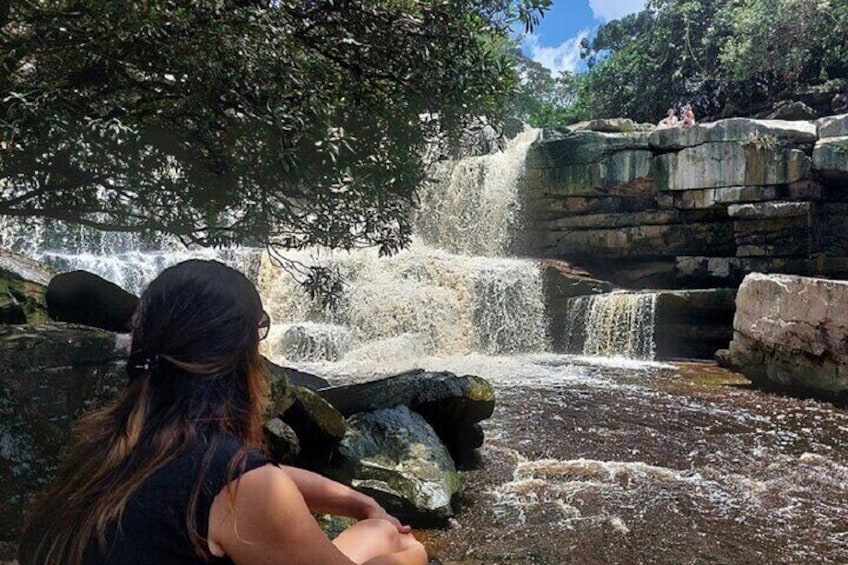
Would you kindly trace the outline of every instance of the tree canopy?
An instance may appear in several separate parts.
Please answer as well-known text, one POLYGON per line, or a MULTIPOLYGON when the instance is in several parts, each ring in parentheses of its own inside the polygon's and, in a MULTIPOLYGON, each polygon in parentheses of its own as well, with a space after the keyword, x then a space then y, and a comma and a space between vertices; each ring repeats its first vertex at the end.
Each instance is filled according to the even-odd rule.
POLYGON ((625 116, 641 121, 655 122, 664 115, 669 107, 692 103, 698 116, 718 117, 754 114, 783 99, 791 99, 810 89, 848 90, 848 3, 843 0, 648 0, 645 11, 602 25, 593 39, 582 45, 582 55, 589 68, 572 79, 574 103, 553 116, 567 121, 546 123, 550 126, 584 119, 625 116))
POLYGON ((408 214, 426 170, 422 157, 427 140, 438 134, 455 140, 470 116, 500 117, 517 79, 506 42, 513 25, 534 26, 550 0, 0 0, 0 215, 57 219, 112 230, 175 234, 186 242, 211 245, 253 242, 295 248, 316 245, 346 248, 377 245, 386 254, 406 244, 410 236, 408 214))

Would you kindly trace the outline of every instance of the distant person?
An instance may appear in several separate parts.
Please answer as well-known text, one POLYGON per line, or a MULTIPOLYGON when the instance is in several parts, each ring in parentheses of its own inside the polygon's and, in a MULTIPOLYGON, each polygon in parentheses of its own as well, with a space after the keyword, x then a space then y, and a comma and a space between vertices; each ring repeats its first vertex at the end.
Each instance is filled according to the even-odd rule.
POLYGON ((270 323, 254 285, 242 274, 218 262, 190 260, 166 269, 143 293, 132 323, 132 345, 127 367, 128 383, 119 399, 111 405, 84 418, 78 426, 78 438, 53 485, 41 499, 26 525, 19 555, 21 565, 237 564, 344 565, 360 564, 427 565, 426 549, 372 498, 309 471, 276 465, 262 452, 262 412, 267 400, 267 382, 259 343, 267 334, 270 323), (338 514, 360 519, 331 542, 313 518, 311 510, 338 514))
POLYGON ((684 127, 688 127, 692 126, 696 124, 695 115, 691 105, 686 104, 682 111, 682 116, 681 125, 684 127))
POLYGON ((660 121, 658 125, 658 129, 663 129, 676 127, 680 124, 674 108, 669 108, 668 112, 666 117, 660 121))

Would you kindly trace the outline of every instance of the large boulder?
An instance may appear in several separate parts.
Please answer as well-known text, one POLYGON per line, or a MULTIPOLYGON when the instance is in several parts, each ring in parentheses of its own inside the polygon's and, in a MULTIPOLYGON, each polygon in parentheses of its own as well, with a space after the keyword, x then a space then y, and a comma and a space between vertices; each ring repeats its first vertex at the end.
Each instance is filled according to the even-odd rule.
POLYGON ((820 139, 836 137, 843 137, 848 136, 848 114, 843 114, 839 115, 836 115, 824 117, 817 120, 816 124, 818 128, 818 134, 820 139))
POLYGON ((731 363, 755 383, 765 387, 800 390, 826 397, 845 397, 848 392, 848 282, 786 275, 769 275, 754 273, 745 278, 737 294, 734 324, 734 338, 730 345, 731 363))
POLYGON ((58 275, 51 280, 47 289, 46 300, 50 317, 55 320, 81 324, 117 332, 129 331, 131 318, 138 304, 138 298, 125 290, 95 274, 84 271, 74 271, 58 275))
POLYGON ((399 407, 357 414, 349 419, 347 433, 334 454, 332 475, 338 480, 372 496, 390 512, 403 521, 416 526, 443 525, 453 514, 451 499, 461 488, 461 481, 451 457, 429 424, 419 415, 404 406, 399 407))
POLYGON ((799 101, 780 101, 774 105, 773 109, 764 117, 768 120, 809 121, 818 118, 816 111, 803 102, 799 101))
POLYGON ((274 345, 276 353, 291 361, 338 361, 352 348, 353 340, 350 329, 342 325, 310 322, 303 322, 289 325, 279 333, 274 345))
POLYGON ((482 378, 470 375, 458 376, 448 372, 426 372, 422 370, 416 370, 374 381, 323 389, 317 392, 344 415, 348 415, 404 405, 422 415, 457 459, 464 459, 470 450, 479 447, 482 443, 480 432, 475 424, 490 417, 494 409, 495 398, 491 384, 482 378))
POLYGON ((52 267, 24 256, 5 249, 0 249, 0 269, 11 272, 26 280, 31 281, 43 286, 47 286, 49 282, 57 273, 52 267))

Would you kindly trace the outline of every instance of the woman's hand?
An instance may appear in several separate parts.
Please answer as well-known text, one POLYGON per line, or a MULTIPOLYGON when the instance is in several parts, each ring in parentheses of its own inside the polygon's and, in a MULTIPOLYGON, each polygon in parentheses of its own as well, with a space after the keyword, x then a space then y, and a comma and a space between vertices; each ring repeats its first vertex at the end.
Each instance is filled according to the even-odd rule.
POLYGON ((362 520, 367 519, 379 519, 387 521, 396 527, 400 533, 409 533, 413 530, 411 526, 402 524, 399 520, 387 512, 378 502, 369 496, 367 501, 364 506, 364 510, 362 514, 358 519, 362 520))

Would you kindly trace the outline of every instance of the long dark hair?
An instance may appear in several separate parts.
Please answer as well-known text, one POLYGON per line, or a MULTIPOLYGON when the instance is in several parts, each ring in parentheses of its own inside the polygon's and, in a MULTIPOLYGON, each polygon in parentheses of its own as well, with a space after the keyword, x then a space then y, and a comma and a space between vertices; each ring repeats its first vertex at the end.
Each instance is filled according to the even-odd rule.
POLYGON ((258 350, 258 328, 263 316, 261 300, 253 284, 239 272, 215 261, 189 260, 167 269, 145 289, 133 320, 131 353, 128 364, 129 385, 115 404, 82 418, 76 426, 77 442, 68 455, 55 483, 41 498, 30 517, 20 547, 21 564, 80 564, 91 543, 105 549, 107 527, 121 517, 127 502, 140 485, 192 443, 201 431, 209 440, 203 471, 196 481, 186 518, 187 528, 197 554, 208 558, 208 546, 197 531, 196 505, 206 467, 223 434, 232 434, 244 441, 245 448, 231 460, 231 472, 241 462, 249 447, 261 445, 261 415, 267 396, 264 362, 258 350))

